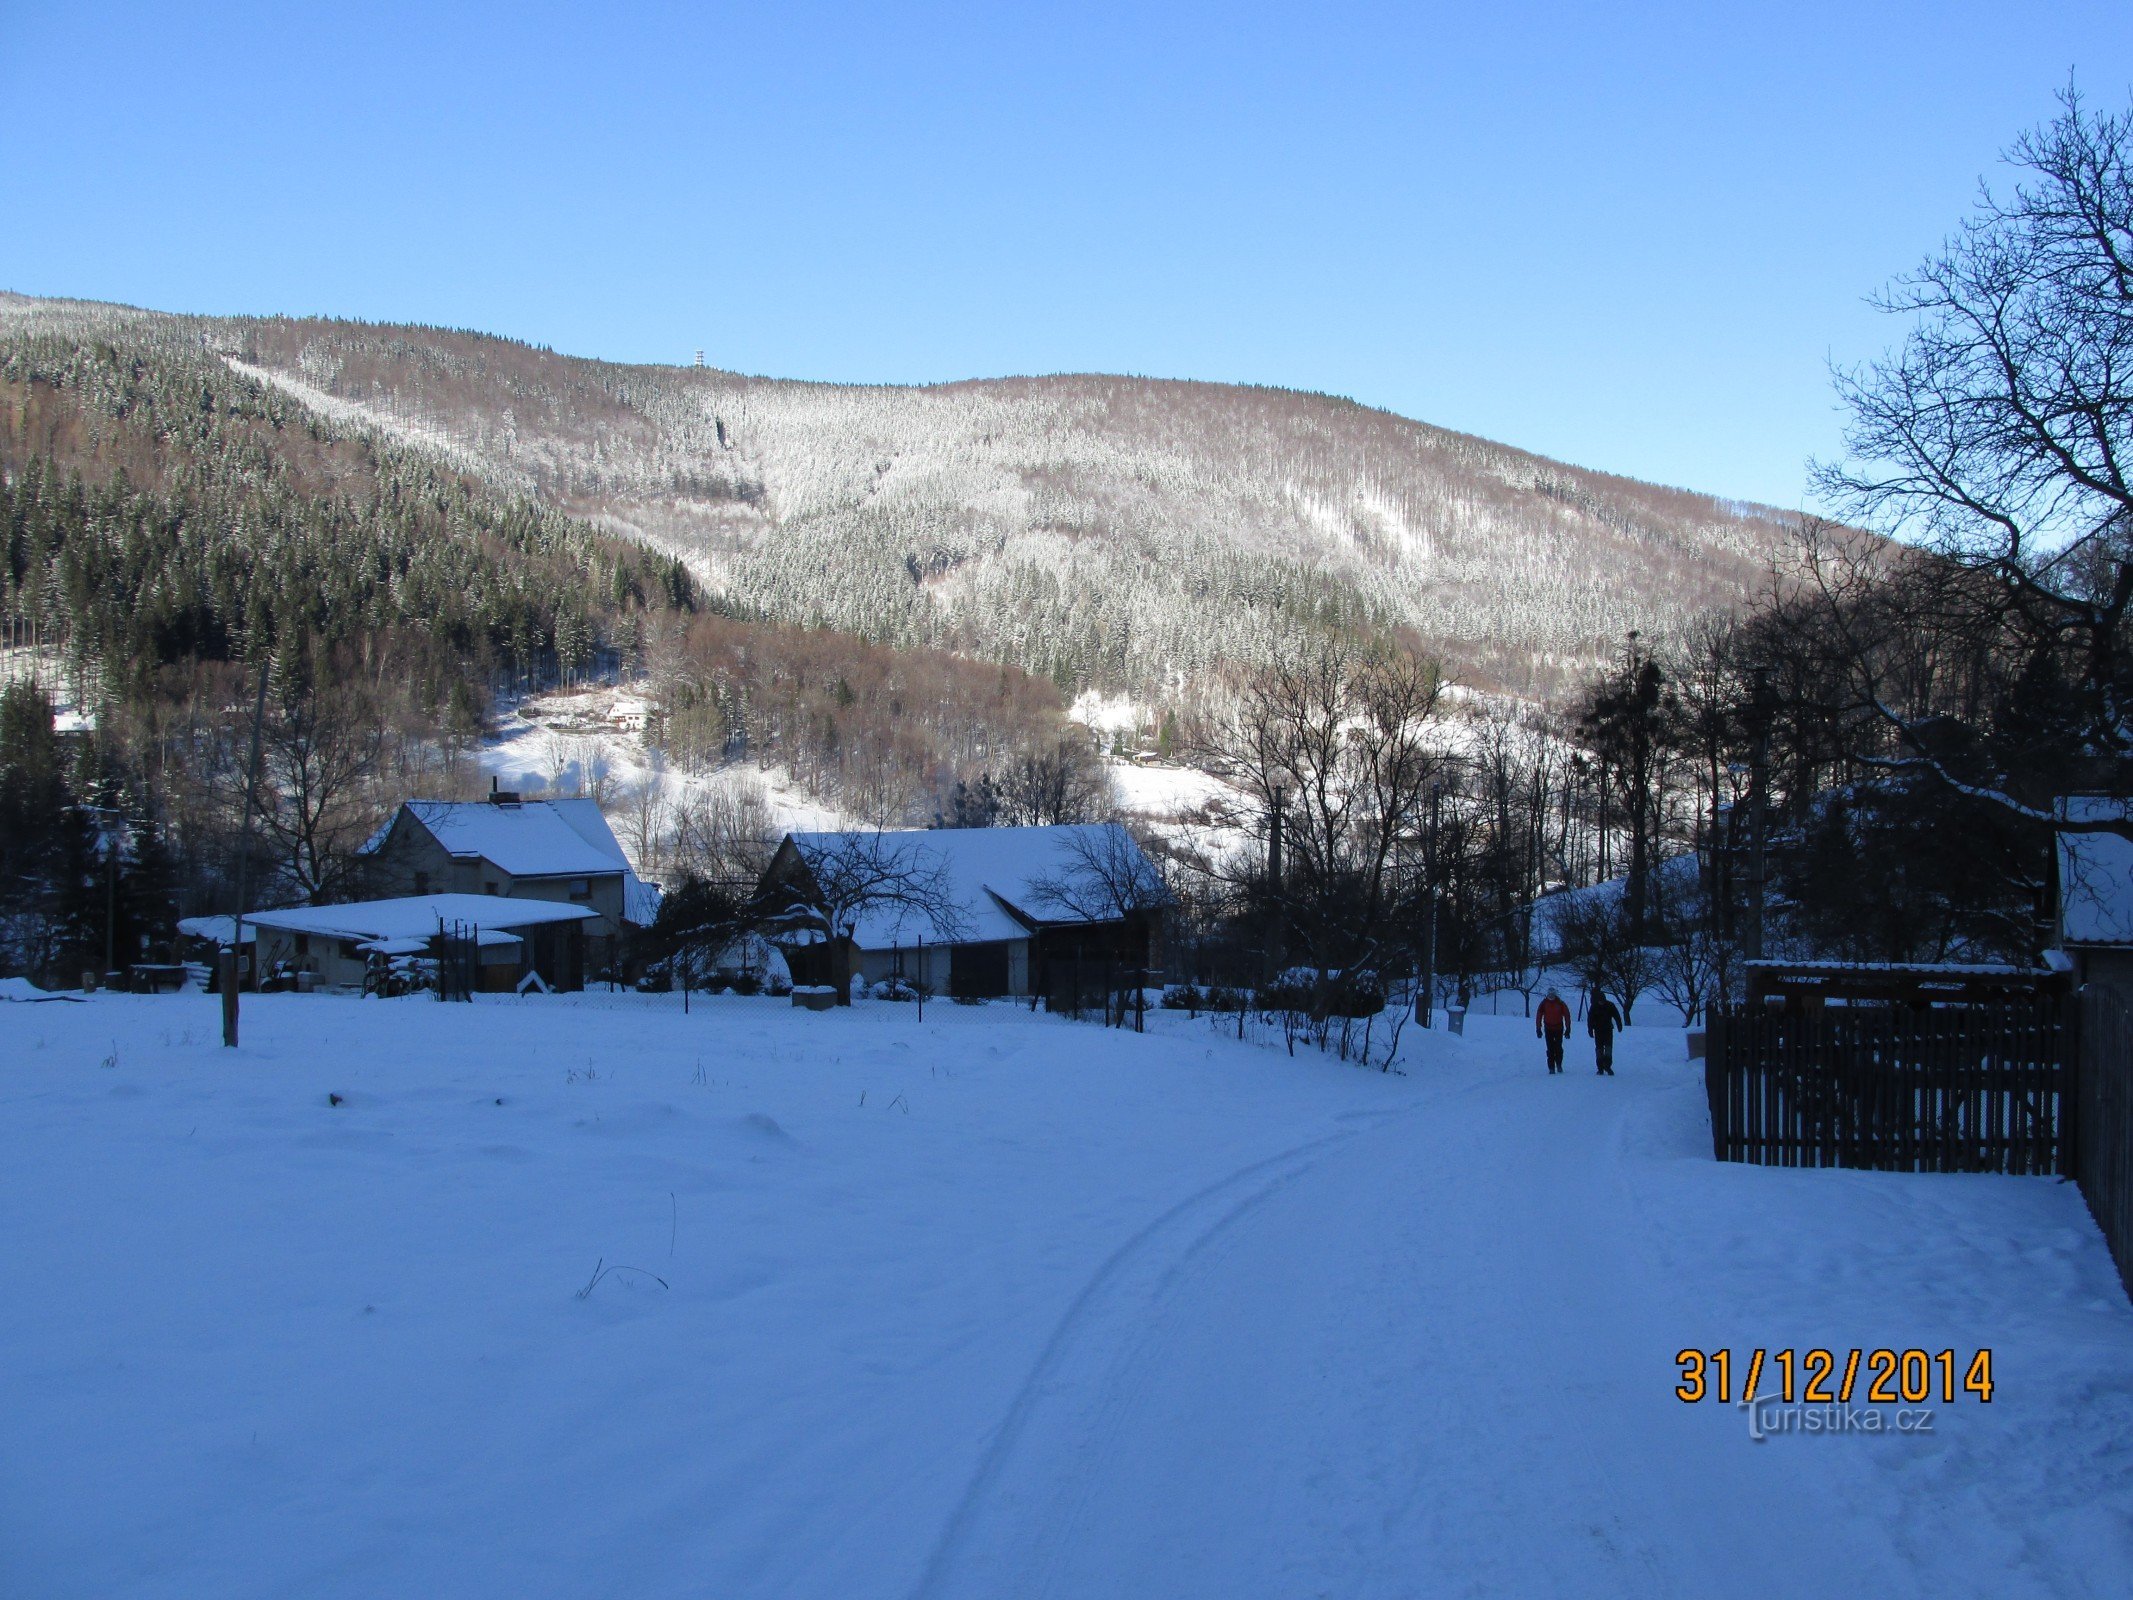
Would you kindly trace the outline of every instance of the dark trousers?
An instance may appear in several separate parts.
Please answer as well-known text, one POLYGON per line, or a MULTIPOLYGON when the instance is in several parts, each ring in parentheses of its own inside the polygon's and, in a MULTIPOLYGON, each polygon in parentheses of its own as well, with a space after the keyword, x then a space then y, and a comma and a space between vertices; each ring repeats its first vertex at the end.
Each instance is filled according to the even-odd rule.
POLYGON ((1611 1035, 1595 1037, 1595 1051, 1597 1071, 1599 1075, 1614 1075, 1612 1066, 1614 1041, 1611 1035))
POLYGON ((1564 1041, 1561 1035, 1550 1033, 1545 1036, 1547 1064, 1549 1073, 1559 1073, 1563 1070, 1564 1048, 1564 1041))

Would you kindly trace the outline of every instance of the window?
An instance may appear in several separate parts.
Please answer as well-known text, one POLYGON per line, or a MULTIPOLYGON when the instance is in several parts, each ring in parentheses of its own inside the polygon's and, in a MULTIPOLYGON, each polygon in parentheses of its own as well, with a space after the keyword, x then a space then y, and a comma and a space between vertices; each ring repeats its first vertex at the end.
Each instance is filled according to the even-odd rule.
POLYGON ((494 896, 499 894, 499 886, 497 881, 489 880, 484 882, 484 893, 488 895, 494 896))
POLYGON ((414 874, 415 894, 420 895, 430 894, 431 880, 430 874, 426 871, 418 871, 414 874))
POLYGON ((570 898, 575 901, 590 900, 590 884, 588 879, 578 879, 571 882, 570 889, 570 898))
POLYGON ((295 935, 294 942, 295 953, 300 956, 309 955, 309 934, 300 932, 295 935))

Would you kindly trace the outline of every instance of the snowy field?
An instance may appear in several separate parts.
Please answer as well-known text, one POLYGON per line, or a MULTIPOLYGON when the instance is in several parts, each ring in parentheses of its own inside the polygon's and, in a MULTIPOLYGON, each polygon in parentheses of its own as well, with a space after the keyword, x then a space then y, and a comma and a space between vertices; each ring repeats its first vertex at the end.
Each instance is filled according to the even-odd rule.
POLYGON ((765 1001, 586 996, 460 1006, 276 996, 246 1001, 244 1050, 220 1051, 212 999, 101 997, 82 1004, 0 1004, 0 1594, 54 1596, 1221 1597, 1508 1595, 2124 1595, 2133 1567, 2133 1316, 2076 1191, 2046 1180, 1767 1171, 1714 1164, 1678 1029, 1633 1029, 1615 1080, 1544 1076, 1527 1023, 1474 1017, 1466 1039, 1409 1031, 1401 1075, 1236 1042, 1175 1013, 1140 1037, 1001 1008, 870 1006, 819 1016, 765 1001), (1931 1433, 1754 1438, 1739 1408, 1673 1398, 1681 1346, 1992 1347, 1995 1397, 1935 1407, 1931 1433))

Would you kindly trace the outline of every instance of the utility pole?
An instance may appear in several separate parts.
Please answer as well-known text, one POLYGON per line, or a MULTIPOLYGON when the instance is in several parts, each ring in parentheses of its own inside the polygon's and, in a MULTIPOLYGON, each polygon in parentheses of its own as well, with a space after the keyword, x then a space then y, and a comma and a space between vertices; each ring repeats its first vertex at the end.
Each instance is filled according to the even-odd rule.
POLYGON ((263 721, 271 657, 262 657, 254 712, 236 884, 236 902, 230 947, 223 961, 223 1041, 225 1048, 237 1048, 239 1025, 239 994, 249 852, 261 761, 263 721))

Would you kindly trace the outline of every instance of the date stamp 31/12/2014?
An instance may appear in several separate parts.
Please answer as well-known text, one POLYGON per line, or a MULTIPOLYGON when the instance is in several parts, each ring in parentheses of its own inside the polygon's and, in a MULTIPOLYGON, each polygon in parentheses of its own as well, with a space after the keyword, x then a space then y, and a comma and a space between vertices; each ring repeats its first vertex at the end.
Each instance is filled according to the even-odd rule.
POLYGON ((1964 1354, 1952 1349, 1892 1348, 1837 1350, 1819 1348, 1752 1349, 1739 1361, 1732 1350, 1681 1349, 1675 1359, 1680 1378, 1673 1393, 1683 1402, 1755 1403, 1772 1400, 1787 1404, 1826 1405, 1919 1405, 1935 1400, 1950 1405, 1965 1397, 1989 1404, 1993 1394, 1992 1352, 1988 1347, 1964 1354))

